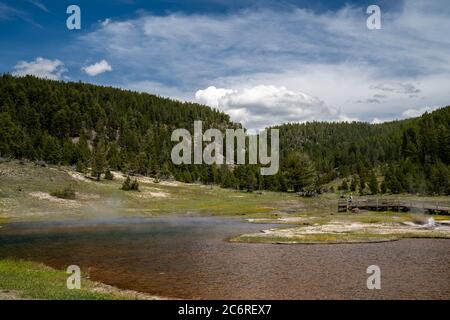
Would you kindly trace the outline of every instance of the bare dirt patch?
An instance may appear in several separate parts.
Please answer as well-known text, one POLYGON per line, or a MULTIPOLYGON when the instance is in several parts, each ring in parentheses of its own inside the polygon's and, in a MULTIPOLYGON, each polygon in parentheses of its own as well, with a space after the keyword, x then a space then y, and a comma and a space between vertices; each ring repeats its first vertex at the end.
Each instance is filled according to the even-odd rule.
POLYGON ((42 192, 30 192, 29 195, 40 200, 48 201, 60 204, 61 205, 68 207, 80 207, 81 205, 80 203, 75 200, 64 199, 58 198, 53 196, 48 193, 42 192))
POLYGON ((135 178, 137 179, 139 183, 152 184, 153 184, 155 180, 154 179, 154 178, 142 176, 139 176, 135 178))
POLYGON ((174 187, 180 186, 180 183, 179 182, 169 181, 160 181, 159 184, 166 186, 176 186, 174 187))
POLYGON ((247 219, 248 222, 259 223, 269 223, 274 224, 272 223, 300 224, 308 223, 314 218, 308 217, 280 217, 276 219, 270 218, 253 218, 247 219))
POLYGON ((82 174, 78 172, 72 171, 67 171, 67 173, 74 179, 83 182, 92 183, 93 181, 87 178, 82 174))
POLYGON ((142 191, 137 193, 133 193, 133 194, 135 197, 143 199, 148 198, 169 198, 170 196, 170 194, 165 192, 158 191, 154 191, 144 190, 142 191))
POLYGON ((100 196, 98 194, 88 193, 78 193, 78 192, 76 193, 77 199, 84 201, 96 200, 100 199, 100 196))
POLYGON ((126 178, 126 177, 122 172, 116 171, 111 171, 112 175, 113 175, 114 179, 121 180, 125 180, 126 178))
POLYGON ((167 299, 157 296, 150 295, 140 292, 129 290, 119 289, 119 288, 102 283, 98 282, 94 282, 94 287, 90 290, 93 292, 105 294, 110 294, 120 298, 126 299, 145 300, 164 300, 167 299))
POLYGON ((21 295, 19 291, 11 290, 1 290, 0 288, 0 300, 20 300, 24 299, 21 295))

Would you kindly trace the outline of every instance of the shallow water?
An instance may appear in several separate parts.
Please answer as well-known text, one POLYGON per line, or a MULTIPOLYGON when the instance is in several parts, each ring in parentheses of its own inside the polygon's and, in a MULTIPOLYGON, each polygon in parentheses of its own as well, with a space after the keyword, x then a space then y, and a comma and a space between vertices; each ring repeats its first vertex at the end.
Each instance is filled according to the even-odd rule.
POLYGON ((56 268, 63 269, 72 264, 79 265, 84 272, 89 271, 91 278, 117 287, 141 291, 156 295, 181 298, 210 299, 363 299, 371 298, 382 299, 394 298, 403 299, 419 298, 450 299, 450 240, 415 239, 371 244, 308 245, 239 244, 223 241, 228 237, 260 230, 271 226, 251 224, 237 219, 171 217, 167 218, 102 220, 94 221, 68 221, 57 223, 19 223, 6 225, 0 231, 0 257, 13 257, 39 261, 56 268), (366 286, 366 267, 374 264, 381 268, 381 290, 368 290, 366 286))

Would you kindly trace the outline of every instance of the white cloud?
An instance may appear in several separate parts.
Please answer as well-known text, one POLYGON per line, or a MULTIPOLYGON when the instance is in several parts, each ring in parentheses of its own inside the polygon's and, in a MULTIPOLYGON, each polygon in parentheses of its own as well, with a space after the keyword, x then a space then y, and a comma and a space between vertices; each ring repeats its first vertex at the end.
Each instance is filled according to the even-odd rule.
MULTIPOLYGON (((177 13, 160 16, 144 13, 133 19, 112 21, 95 31, 82 36, 83 45, 104 55, 108 61, 114 61, 115 70, 123 70, 122 86, 135 86, 151 92, 195 100, 195 94, 199 88, 216 87, 215 94, 222 98, 223 90, 234 99, 247 90, 261 86, 281 88, 294 93, 305 92, 339 111, 335 117, 371 121, 375 118, 388 120, 405 117, 404 112, 410 109, 419 109, 426 105, 433 108, 449 104, 450 70, 449 6, 446 1, 405 0, 401 10, 392 12, 382 9, 383 29, 370 31, 366 27, 367 16, 362 8, 347 6, 337 12, 329 11, 322 13, 296 8, 289 10, 247 10, 224 15, 188 15, 177 13)), ((237 108, 229 110, 238 118, 257 116, 250 108, 237 108)), ((212 106, 219 99, 210 93, 202 93, 204 102, 212 106)), ((270 109, 260 108, 259 118, 270 118, 274 116, 270 109)), ((275 103, 282 109, 294 103, 275 103)), ((255 119, 252 124, 258 126, 265 122, 255 119)), ((294 111, 295 118, 304 119, 300 115, 294 111)))
POLYGON ((416 117, 420 116, 421 115, 426 112, 430 112, 432 109, 429 107, 422 107, 424 108, 416 109, 409 109, 403 112, 403 116, 407 118, 416 117))
POLYGON ((102 24, 100 25, 104 27, 111 23, 113 21, 109 18, 104 19, 106 20, 99 20, 99 23, 102 24))
POLYGON ((30 15, 30 14, 24 11, 15 8, 0 2, 0 21, 4 21, 20 19, 34 26, 35 27, 42 28, 42 26, 34 21, 30 15))
POLYGON ((201 103, 216 107, 230 115, 233 121, 242 123, 246 128, 260 130, 273 125, 290 122, 301 122, 317 120, 323 120, 346 121, 351 119, 342 114, 335 108, 329 106, 319 99, 299 91, 291 91, 284 87, 262 85, 236 90, 222 88, 218 88, 211 86, 203 90, 198 90, 195 95, 197 101, 201 103))
POLYGON ((222 101, 222 99, 226 97, 225 96, 237 93, 235 90, 226 89, 220 88, 216 88, 215 86, 211 86, 203 90, 198 90, 195 95, 196 100, 203 104, 217 108, 221 107, 222 101))
POLYGON ((82 68, 83 71, 90 76, 95 76, 102 73, 112 71, 112 69, 111 65, 104 59, 100 61, 91 65, 82 68))
POLYGON ((24 12, 23 12, 5 4, 1 2, 0 3, 0 21, 6 20, 10 20, 16 17, 20 17, 24 15, 24 12))
POLYGON ((140 92, 145 92, 159 95, 165 97, 170 97, 173 99, 184 101, 189 101, 193 99, 188 93, 183 91, 176 87, 168 85, 164 85, 158 82, 150 81, 147 80, 143 81, 130 82, 124 86, 127 89, 140 92))
POLYGON ((68 70, 65 67, 63 62, 57 59, 53 60, 46 59, 41 57, 37 57, 34 61, 26 62, 28 61, 19 61, 14 67, 14 71, 11 73, 16 76, 33 75, 38 77, 56 80, 60 79, 62 74, 68 70))
POLYGON ((42 10, 46 12, 49 12, 48 8, 40 1, 38 0, 29 0, 29 2, 37 7, 42 10))
POLYGON ((373 124, 379 124, 383 122, 384 122, 384 121, 376 117, 370 122, 373 124))

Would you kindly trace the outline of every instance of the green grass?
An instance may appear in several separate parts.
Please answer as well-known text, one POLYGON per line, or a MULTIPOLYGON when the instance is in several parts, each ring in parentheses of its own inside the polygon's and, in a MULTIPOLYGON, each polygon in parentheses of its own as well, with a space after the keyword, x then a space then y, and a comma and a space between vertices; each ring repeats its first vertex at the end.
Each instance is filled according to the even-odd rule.
POLYGON ((63 199, 68 199, 73 200, 76 198, 76 194, 72 187, 67 187, 63 189, 55 191, 50 193, 50 195, 63 199))
MULTIPOLYGON (((155 183, 145 180, 140 181, 140 192, 126 192, 121 189, 123 179, 97 181, 79 176, 78 180, 71 176, 74 171, 67 167, 49 166, 45 167, 37 166, 30 162, 20 163, 16 161, 0 163, 0 222, 23 220, 55 220, 76 217, 86 219, 101 216, 127 217, 142 216, 147 217, 165 215, 196 215, 275 219, 282 217, 304 217, 303 221, 285 222, 290 225, 302 225, 325 224, 333 221, 371 223, 397 223, 407 221, 423 221, 429 217, 423 214, 396 212, 362 212, 355 214, 337 212, 337 201, 340 195, 331 193, 311 198, 303 198, 291 193, 268 192, 268 191, 249 193, 237 190, 225 189, 215 186, 206 186, 197 184, 169 183, 162 181, 155 183), (43 199, 39 196, 50 194, 56 190, 64 190, 69 185, 76 193, 76 200, 56 199, 43 199)), ((450 206, 450 197, 425 197, 410 195, 387 196, 383 198, 400 197, 409 200, 436 201, 450 206)), ((434 215, 435 220, 450 219, 450 217, 434 215)))
POLYGON ((315 234, 306 234, 302 236, 290 237, 264 236, 241 236, 231 239, 231 242, 258 243, 292 243, 315 244, 352 243, 367 242, 392 241, 399 239, 396 235, 386 235, 374 234, 360 233, 362 234, 347 232, 349 233, 333 234, 329 233, 315 234))
POLYGON ((250 243, 288 243, 311 244, 326 244, 349 243, 380 242, 383 241, 391 241, 403 239, 416 238, 450 239, 450 236, 431 232, 427 234, 414 232, 404 233, 381 234, 365 232, 343 232, 341 233, 324 233, 306 234, 292 237, 288 237, 265 235, 243 235, 230 239, 231 242, 250 243))
POLYGON ((87 299, 91 300, 106 299, 118 299, 119 297, 113 294, 97 293, 92 291, 95 285, 95 283, 82 278, 80 290, 71 290, 67 289, 66 282, 69 275, 62 271, 55 270, 39 263, 17 260, 0 260, 0 288, 3 290, 12 290, 20 295, 20 298, 29 299, 48 299, 67 300, 72 299, 83 300, 87 299))
MULTIPOLYGON (((377 222, 390 219, 391 213, 383 213, 337 214, 337 206, 338 194, 326 194, 313 198, 302 198, 294 194, 263 191, 262 194, 256 192, 252 193, 203 185, 178 183, 177 185, 169 185, 163 181, 156 183, 140 181, 140 192, 124 192, 121 188, 123 180, 119 179, 95 181, 91 179, 75 179, 68 174, 71 168, 54 166, 40 167, 28 161, 21 165, 18 161, 0 162, 0 174, 2 181, 0 188, 0 216, 26 220, 38 218, 45 219, 58 219, 62 217, 91 217, 99 212, 106 214, 113 212, 115 216, 149 216, 173 214, 180 215, 237 216, 245 218, 270 218, 286 216, 303 216, 312 217, 318 221, 329 221, 330 217, 350 220, 359 219, 363 222, 377 222), (56 190, 64 190, 69 185, 76 193, 76 199, 68 202, 44 200, 32 195, 38 193, 52 194, 56 190), (162 193, 167 197, 154 197, 151 193, 162 193)), ((450 197, 421 197, 410 195, 400 196, 408 200, 437 201, 450 206, 450 197)), ((409 219, 409 215, 394 213, 402 219, 409 219)))
POLYGON ((116 179, 112 181, 104 180, 99 182, 89 179, 82 180, 73 178, 68 174, 69 168, 55 166, 41 167, 29 162, 20 165, 17 161, 0 163, 0 173, 2 180, 0 187, 0 218, 8 216, 15 220, 50 219, 58 219, 66 217, 76 217, 88 218, 100 212, 106 214, 113 212, 115 216, 149 216, 173 214, 180 215, 237 216, 246 218, 265 217, 269 218, 285 214, 293 215, 307 212, 311 213, 328 212, 335 210, 334 199, 325 197, 318 199, 304 199, 292 194, 271 192, 249 193, 237 190, 225 189, 216 186, 210 187, 197 184, 186 184, 168 185, 162 181, 158 183, 140 182, 140 192, 126 192, 120 189, 124 180, 116 179), (70 202, 45 200, 39 198, 36 193, 52 194, 56 190, 62 190, 70 185, 77 194, 76 199, 70 202), (165 193, 168 197, 153 197, 151 193, 165 193))

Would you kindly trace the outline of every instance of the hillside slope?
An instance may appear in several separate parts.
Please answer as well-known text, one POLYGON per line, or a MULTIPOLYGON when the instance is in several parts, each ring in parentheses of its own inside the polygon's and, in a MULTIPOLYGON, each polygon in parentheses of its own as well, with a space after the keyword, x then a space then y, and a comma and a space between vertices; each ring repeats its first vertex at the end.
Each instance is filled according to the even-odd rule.
POLYGON ((285 156, 294 150, 302 150, 308 154, 315 165, 322 183, 328 182, 338 177, 346 177, 350 175, 355 175, 354 185, 370 184, 375 175, 374 169, 385 177, 385 184, 381 186, 394 193, 405 192, 415 193, 422 192, 441 194, 449 194, 450 190, 449 172, 450 158, 450 107, 445 107, 416 118, 379 124, 371 124, 358 122, 348 123, 330 123, 318 122, 302 124, 287 124, 279 126, 280 132, 280 143, 281 153, 285 156))
MULTIPOLYGON (((173 166, 170 160, 170 154, 173 144, 170 140, 172 131, 177 128, 192 129, 194 120, 203 119, 203 128, 226 128, 238 126, 231 122, 228 115, 195 103, 185 103, 144 93, 140 93, 82 83, 70 83, 40 79, 30 76, 18 78, 3 74, 0 79, 0 156, 41 160, 55 164, 78 165, 80 171, 91 165, 94 159, 100 171, 107 169, 149 175, 173 175, 178 176, 179 168, 173 166)), ((198 165, 192 173, 197 180, 208 167, 198 165)))
POLYGON ((45 80, 30 76, 22 77, 3 75, 0 79, 0 157, 26 158, 33 160, 42 160, 52 164, 76 165, 78 171, 85 172, 91 167, 91 174, 99 178, 107 170, 119 170, 128 174, 138 174, 162 177, 173 177, 179 181, 212 183, 231 188, 310 192, 335 179, 352 177, 343 184, 341 189, 363 193, 408 193, 450 194, 450 107, 443 108, 416 118, 379 124, 317 122, 301 124, 285 124, 275 127, 280 129, 280 171, 274 176, 261 176, 258 165, 241 165, 234 169, 224 166, 192 165, 175 166, 170 160, 170 153, 174 143, 170 141, 172 131, 177 128, 192 130, 194 120, 203 120, 203 130, 210 128, 236 128, 241 126, 230 121, 229 116, 211 108, 193 103, 185 103, 153 95, 88 84, 45 80))

